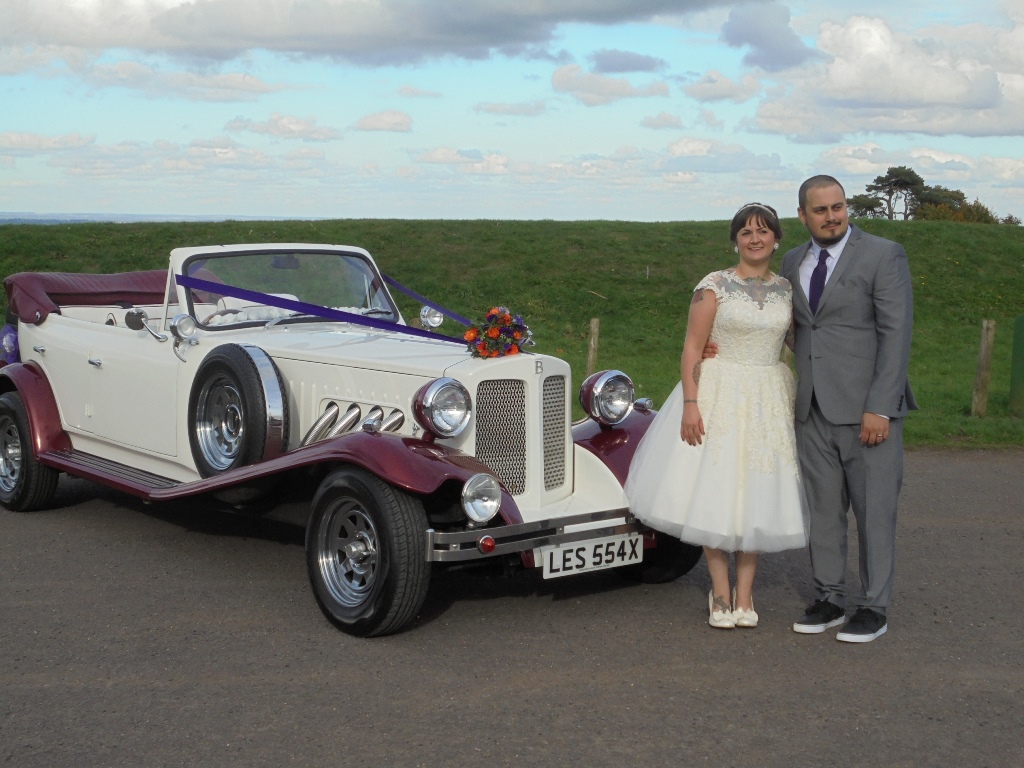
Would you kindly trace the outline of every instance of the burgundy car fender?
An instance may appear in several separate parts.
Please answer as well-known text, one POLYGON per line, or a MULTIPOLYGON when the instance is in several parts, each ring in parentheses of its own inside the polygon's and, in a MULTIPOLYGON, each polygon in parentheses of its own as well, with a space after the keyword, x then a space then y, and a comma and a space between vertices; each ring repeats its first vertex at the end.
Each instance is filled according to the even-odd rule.
POLYGON ((628 475, 629 465, 642 438, 652 423, 656 412, 652 411, 641 411, 634 409, 625 420, 613 427, 603 427, 591 418, 572 427, 573 442, 596 455, 611 471, 624 487, 628 475))
MULTIPOLYGON (((425 495, 435 492, 446 481, 453 480, 463 483, 477 473, 493 474, 492 470, 476 458, 439 444, 405 436, 363 432, 355 432, 325 443, 331 448, 332 458, 362 467, 389 483, 414 493, 425 495)), ((509 524, 522 522, 521 515, 512 497, 503 488, 500 515, 509 524)))
MULTIPOLYGON (((445 446, 406 436, 363 432, 352 432, 341 436, 296 449, 271 459, 224 472, 201 480, 187 483, 175 483, 165 487, 144 487, 121 478, 116 483, 92 473, 87 476, 127 492, 154 500, 166 500, 213 491, 294 469, 319 465, 349 464, 363 468, 390 484, 419 495, 431 495, 447 481, 464 482, 476 473, 494 474, 488 467, 475 458, 445 446)), ((500 515, 508 524, 521 523, 522 519, 515 500, 503 489, 500 515)))
POLYGON ((71 444, 69 437, 62 428, 59 410, 50 385, 44 374, 35 363, 10 363, 0 368, 0 392, 16 391, 20 394, 27 416, 32 436, 32 445, 34 453, 37 458, 42 452, 70 450, 71 444))

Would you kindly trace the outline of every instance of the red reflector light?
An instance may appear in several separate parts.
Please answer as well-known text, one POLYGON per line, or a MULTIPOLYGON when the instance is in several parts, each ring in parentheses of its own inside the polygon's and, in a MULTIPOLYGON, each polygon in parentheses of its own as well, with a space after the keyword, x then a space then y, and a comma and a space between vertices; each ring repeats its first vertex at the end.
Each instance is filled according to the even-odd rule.
POLYGON ((490 535, 485 535, 478 540, 478 548, 481 553, 487 554, 493 552, 495 548, 495 541, 490 535))

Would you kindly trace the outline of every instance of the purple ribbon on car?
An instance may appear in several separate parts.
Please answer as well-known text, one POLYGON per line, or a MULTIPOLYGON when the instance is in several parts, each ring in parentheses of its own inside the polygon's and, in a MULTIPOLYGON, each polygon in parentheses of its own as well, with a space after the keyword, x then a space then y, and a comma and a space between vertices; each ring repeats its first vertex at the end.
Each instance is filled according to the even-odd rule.
MULTIPOLYGON (((380 330, 466 345, 465 339, 451 337, 357 314, 253 291, 184 275, 175 275, 176 282, 186 288, 204 291, 309 315, 361 325, 380 330)), ((458 316, 431 303, 409 290, 389 279, 385 278, 388 283, 457 321, 471 324, 458 316)))

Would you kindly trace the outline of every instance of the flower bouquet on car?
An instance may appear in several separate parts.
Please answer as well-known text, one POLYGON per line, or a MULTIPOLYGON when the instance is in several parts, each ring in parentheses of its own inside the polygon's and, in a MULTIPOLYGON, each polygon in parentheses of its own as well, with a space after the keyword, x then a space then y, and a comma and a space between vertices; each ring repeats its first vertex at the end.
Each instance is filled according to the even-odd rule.
POLYGON ((519 314, 513 315, 506 307, 494 307, 487 314, 482 322, 470 326, 463 337, 467 343, 467 347, 474 357, 489 358, 519 354, 526 347, 533 346, 532 333, 519 314))

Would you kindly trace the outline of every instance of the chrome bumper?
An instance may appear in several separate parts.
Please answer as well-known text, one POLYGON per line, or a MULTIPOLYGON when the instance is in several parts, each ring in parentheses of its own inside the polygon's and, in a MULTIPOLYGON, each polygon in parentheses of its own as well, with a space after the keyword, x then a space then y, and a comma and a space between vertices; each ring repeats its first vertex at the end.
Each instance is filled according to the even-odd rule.
POLYGON ((550 520, 454 532, 438 532, 432 529, 426 531, 427 542, 426 555, 429 562, 459 562, 521 552, 547 546, 586 540, 612 535, 646 530, 633 516, 627 508, 584 514, 550 520), (624 521, 608 525, 567 532, 564 528, 577 525, 613 521, 624 521), (493 550, 485 553, 480 548, 480 540, 489 536, 495 543, 493 550))

